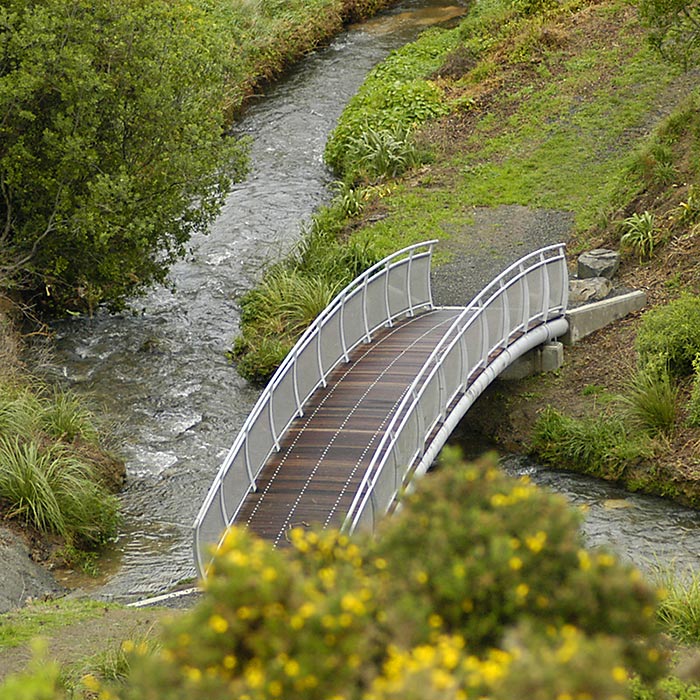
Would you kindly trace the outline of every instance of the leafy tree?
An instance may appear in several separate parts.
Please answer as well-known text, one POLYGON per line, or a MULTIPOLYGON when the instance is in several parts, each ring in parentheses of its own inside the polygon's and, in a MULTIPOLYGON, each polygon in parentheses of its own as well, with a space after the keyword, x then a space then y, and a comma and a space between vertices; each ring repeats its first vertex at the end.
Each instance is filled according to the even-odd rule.
POLYGON ((91 310, 100 302, 116 307, 152 282, 163 281, 172 262, 184 253, 191 235, 204 231, 217 213, 233 179, 240 176, 246 164, 245 146, 224 133, 227 75, 235 68, 227 36, 216 28, 216 19, 206 2, 173 0, 5 0, 0 8, 0 274, 22 285, 32 300, 61 309, 91 310))
POLYGON ((685 70, 696 64, 700 55, 700 3, 696 0, 640 0, 640 12, 643 20, 650 30, 650 42, 666 60, 680 65, 685 70))

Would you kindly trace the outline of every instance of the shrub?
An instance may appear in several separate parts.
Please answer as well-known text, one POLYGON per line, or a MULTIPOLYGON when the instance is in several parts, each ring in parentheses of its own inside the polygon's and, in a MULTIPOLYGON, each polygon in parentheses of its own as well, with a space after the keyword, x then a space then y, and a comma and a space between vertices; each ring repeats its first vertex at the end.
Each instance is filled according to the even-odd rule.
MULTIPOLYGON (((323 539, 319 546, 334 560, 348 563, 347 567, 325 567, 317 571, 315 576, 305 575, 301 562, 241 530, 230 531, 206 582, 204 599, 192 613, 176 621, 164 635, 162 652, 158 656, 139 659, 122 698, 156 697, 169 698, 249 697, 258 699, 276 697, 318 700, 339 696, 359 698, 363 687, 371 679, 373 663, 380 649, 377 635, 373 633, 373 621, 379 614, 370 583, 362 573, 357 548, 345 538, 323 539)), ((296 538, 299 546, 307 540, 302 536, 296 538)))
POLYGON ((238 697, 260 700, 278 697, 293 700, 342 697, 348 700, 444 700, 580 697, 602 700, 625 697, 628 674, 653 682, 665 669, 665 660, 654 630, 656 594, 636 570, 621 564, 607 552, 583 550, 578 515, 563 499, 502 474, 491 457, 469 466, 461 463, 457 452, 448 452, 437 473, 425 478, 374 538, 358 535, 351 539, 335 531, 290 530, 288 548, 276 549, 242 529, 229 529, 208 573, 203 598, 192 611, 173 620, 166 628, 159 653, 135 649, 128 658, 129 675, 124 684, 110 688, 93 679, 89 690, 127 700, 150 698, 169 700, 238 697))
POLYGON ((563 498, 542 491, 524 480, 513 480, 503 474, 491 458, 466 466, 460 465, 458 453, 445 451, 438 472, 405 500, 402 510, 384 523, 373 554, 388 562, 381 574, 389 625, 400 632, 403 639, 430 640, 432 632, 462 635, 477 656, 491 647, 503 645, 509 630, 518 623, 526 623, 545 637, 549 626, 573 625, 586 635, 617 635, 629 665, 654 674, 655 664, 648 664, 647 652, 658 655, 654 640, 637 647, 637 636, 653 639, 655 594, 636 571, 620 564, 605 551, 589 552, 583 548, 579 527, 580 519, 563 498))
POLYGON ((11 0, 4 4, 1 112, 3 116, 3 137, 0 141, 0 178, 3 190, 0 217, 7 225, 2 237, 15 272, 36 298, 59 309, 93 310, 101 301, 119 307, 130 294, 164 278, 171 263, 185 252, 185 244, 194 233, 205 231, 222 204, 231 181, 241 175, 246 163, 245 148, 232 137, 225 137, 226 82, 231 68, 229 38, 215 27, 222 18, 204 3, 185 3, 93 2, 88 6, 59 0, 31 3, 11 0))
POLYGON ((693 370, 693 361, 700 352, 700 298, 684 292, 679 298, 664 306, 657 307, 644 314, 636 337, 636 349, 639 355, 640 368, 660 372, 667 368, 671 375, 677 377, 690 375, 693 370))

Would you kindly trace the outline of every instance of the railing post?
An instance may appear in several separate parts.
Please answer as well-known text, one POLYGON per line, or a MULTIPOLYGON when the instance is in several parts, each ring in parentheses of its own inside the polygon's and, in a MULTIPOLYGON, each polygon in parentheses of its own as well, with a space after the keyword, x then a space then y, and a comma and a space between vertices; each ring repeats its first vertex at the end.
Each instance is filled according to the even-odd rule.
POLYGON ((349 362, 349 356, 347 348, 347 343, 345 333, 344 321, 345 313, 345 296, 342 297, 339 319, 340 334, 341 346, 344 361, 347 363, 349 362))
POLYGON ((257 486, 255 480, 253 476, 250 462, 249 447, 249 437, 247 434, 245 438, 244 454, 246 471, 250 482, 250 488, 253 492, 257 491, 257 486))
POLYGON ((412 273, 413 253, 412 249, 409 254, 408 264, 407 279, 407 292, 409 308, 408 313, 410 317, 414 316, 413 300, 412 295, 412 273))
POLYGON ((489 343, 489 333, 488 320, 486 316, 486 308, 481 301, 479 304, 479 318, 482 337, 481 338, 481 348, 480 363, 485 367, 488 363, 488 358, 490 350, 489 343))
POLYGON ((363 286, 362 297, 362 306, 363 320, 365 331, 365 342, 371 342, 371 338, 369 328, 368 316, 367 311, 367 278, 365 278, 363 286))
POLYGON ((456 331, 459 335, 460 361, 460 373, 461 381, 458 391, 463 392, 466 388, 469 374, 470 374, 468 365, 469 361, 469 353, 463 329, 458 326, 456 331))
POLYGON ((446 389, 445 385, 446 383, 445 378, 444 365, 441 357, 437 372, 438 386, 439 416, 440 423, 444 422, 446 415, 446 402, 445 397, 446 389))
POLYGON ((550 305, 550 283, 548 270, 548 266, 543 253, 541 253, 540 256, 541 264, 543 272, 543 287, 542 312, 542 322, 544 323, 548 320, 550 305))
POLYGON ((275 393, 271 392, 270 399, 268 403, 268 418, 271 432, 276 452, 279 452, 280 446, 275 425, 274 417, 273 412, 273 402, 274 394, 275 393))
POLYGON ((324 370, 322 361, 321 344, 322 330, 323 326, 321 325, 318 330, 316 337, 316 347, 317 365, 320 379, 321 383, 324 388, 327 386, 326 375, 324 370))
POLYGON ((292 370, 293 376, 293 386, 295 401, 297 409, 297 416, 302 418, 303 414, 303 407, 300 400, 298 382, 298 377, 297 366, 298 368, 297 358, 295 357, 292 370))
POLYGON ((501 341, 500 345, 504 348, 507 347, 511 329, 510 318, 510 310, 508 302, 508 292, 503 280, 501 280, 500 287, 500 295, 502 312, 501 341))
POLYGON ((388 262, 385 268, 384 279, 385 312, 388 327, 393 327, 393 320, 391 315, 389 293, 389 279, 392 266, 388 262))
POLYGON ((530 321, 530 291, 527 273, 524 270, 522 264, 520 266, 520 276, 521 292, 523 300, 523 303, 521 315, 521 326, 524 332, 528 332, 530 321))

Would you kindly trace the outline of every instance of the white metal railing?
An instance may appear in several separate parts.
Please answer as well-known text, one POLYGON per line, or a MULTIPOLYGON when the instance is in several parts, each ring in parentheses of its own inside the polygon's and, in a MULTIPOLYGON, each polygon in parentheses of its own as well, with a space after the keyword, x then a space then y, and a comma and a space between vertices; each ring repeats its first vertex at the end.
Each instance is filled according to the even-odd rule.
POLYGON ((256 489, 256 478, 272 452, 279 449, 282 436, 295 418, 302 416, 305 403, 319 386, 325 386, 328 373, 343 361, 349 361, 349 353, 359 344, 370 341, 374 332, 380 328, 391 325, 398 318, 426 308, 433 308, 430 281, 430 265, 435 239, 408 247, 393 254, 371 267, 342 290, 302 335, 268 383, 245 422, 222 464, 193 524, 195 561, 200 575, 204 574, 208 559, 207 547, 219 543, 222 533, 234 520, 246 496, 256 489))
POLYGON ((390 507, 417 461, 423 456, 428 438, 479 374, 483 373, 495 357, 515 342, 555 319, 560 320, 565 314, 568 298, 568 277, 564 244, 544 248, 525 257, 508 268, 488 285, 459 315, 418 373, 397 409, 364 475, 342 526, 343 531, 351 533, 359 526, 373 528, 376 522, 390 507))

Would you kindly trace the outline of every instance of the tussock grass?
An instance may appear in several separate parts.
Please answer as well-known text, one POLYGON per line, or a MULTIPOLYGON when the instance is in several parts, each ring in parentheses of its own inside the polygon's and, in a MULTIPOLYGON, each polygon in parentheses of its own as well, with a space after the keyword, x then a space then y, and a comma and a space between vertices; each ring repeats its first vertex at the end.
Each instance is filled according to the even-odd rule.
POLYGON ((0 497, 8 503, 7 517, 17 518, 44 532, 52 532, 62 536, 68 540, 90 545, 102 544, 116 533, 118 505, 115 497, 108 494, 98 482, 91 465, 80 460, 61 443, 54 443, 47 447, 43 447, 33 440, 24 440, 17 436, 12 437, 0 437, 0 497))
POLYGON ((666 370, 659 373, 648 371, 639 371, 627 382, 624 393, 618 397, 618 403, 621 408, 625 419, 632 429, 639 429, 651 436, 656 436, 662 434, 668 435, 672 433, 675 425, 677 412, 676 408, 678 391, 677 387, 666 370))
POLYGON ((661 590, 661 601, 657 610, 658 617, 666 632, 679 642, 690 644, 700 644, 700 573, 692 571, 679 572, 670 567, 658 568, 654 572, 654 578, 661 590))

